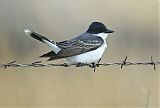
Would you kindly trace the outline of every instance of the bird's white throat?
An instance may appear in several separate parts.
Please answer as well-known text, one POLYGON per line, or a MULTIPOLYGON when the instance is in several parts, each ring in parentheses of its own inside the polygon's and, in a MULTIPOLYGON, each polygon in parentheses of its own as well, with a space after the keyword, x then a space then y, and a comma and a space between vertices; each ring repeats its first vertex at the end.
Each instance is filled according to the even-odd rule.
POLYGON ((106 33, 99 33, 94 35, 97 35, 95 36, 101 37, 104 41, 104 46, 107 47, 106 40, 108 36, 108 34, 106 33))
POLYGON ((99 34, 95 34, 95 35, 100 37, 105 40, 106 38, 107 40, 108 34, 106 33, 97 33, 99 34))

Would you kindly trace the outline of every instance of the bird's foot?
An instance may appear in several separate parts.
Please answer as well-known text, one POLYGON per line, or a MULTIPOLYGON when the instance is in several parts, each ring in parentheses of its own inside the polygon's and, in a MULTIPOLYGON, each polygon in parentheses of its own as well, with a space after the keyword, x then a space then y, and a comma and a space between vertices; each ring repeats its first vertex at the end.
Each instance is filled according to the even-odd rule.
POLYGON ((94 62, 90 64, 89 67, 94 69, 94 73, 96 69, 96 67, 98 67, 96 63, 94 62))
POLYGON ((100 58, 97 63, 97 64, 94 62, 89 65, 89 67, 94 69, 94 73, 96 69, 98 66, 99 68, 99 64, 101 60, 101 58, 100 58))

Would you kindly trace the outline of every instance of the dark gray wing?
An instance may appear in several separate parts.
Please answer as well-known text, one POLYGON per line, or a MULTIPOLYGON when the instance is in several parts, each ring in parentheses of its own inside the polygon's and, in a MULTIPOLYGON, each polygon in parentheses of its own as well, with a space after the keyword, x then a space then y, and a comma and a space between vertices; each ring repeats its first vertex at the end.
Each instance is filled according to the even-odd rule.
POLYGON ((94 50, 98 48, 104 43, 103 39, 97 36, 92 35, 87 33, 86 33, 84 34, 83 34, 77 37, 70 40, 63 41, 59 42, 56 43, 57 46, 61 48, 61 51, 57 54, 53 56, 51 56, 49 60, 52 60, 59 59, 72 56, 80 54, 94 50))

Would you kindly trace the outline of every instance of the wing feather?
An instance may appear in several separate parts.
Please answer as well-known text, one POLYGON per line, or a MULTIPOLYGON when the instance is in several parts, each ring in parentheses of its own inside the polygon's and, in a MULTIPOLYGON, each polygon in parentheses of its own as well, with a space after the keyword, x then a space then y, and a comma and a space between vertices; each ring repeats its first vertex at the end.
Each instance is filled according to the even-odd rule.
POLYGON ((61 47, 61 51, 57 53, 57 55, 50 57, 49 61, 50 60, 52 60, 59 59, 72 56, 80 54, 94 50, 98 48, 103 44, 104 40, 101 38, 97 36, 89 35, 87 33, 87 36, 83 34, 83 35, 73 39, 64 41, 58 42, 56 44, 60 49, 61 47))

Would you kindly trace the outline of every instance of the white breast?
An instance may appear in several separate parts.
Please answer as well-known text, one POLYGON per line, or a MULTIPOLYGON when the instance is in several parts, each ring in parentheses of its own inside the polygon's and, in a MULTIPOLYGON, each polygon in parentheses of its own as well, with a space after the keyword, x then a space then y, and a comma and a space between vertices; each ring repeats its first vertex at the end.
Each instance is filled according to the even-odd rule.
POLYGON ((96 62, 101 58, 104 51, 106 47, 106 46, 104 43, 103 45, 95 50, 88 52, 78 55, 70 57, 67 57, 66 60, 71 63, 80 63, 78 62, 83 63, 89 63, 96 62))

